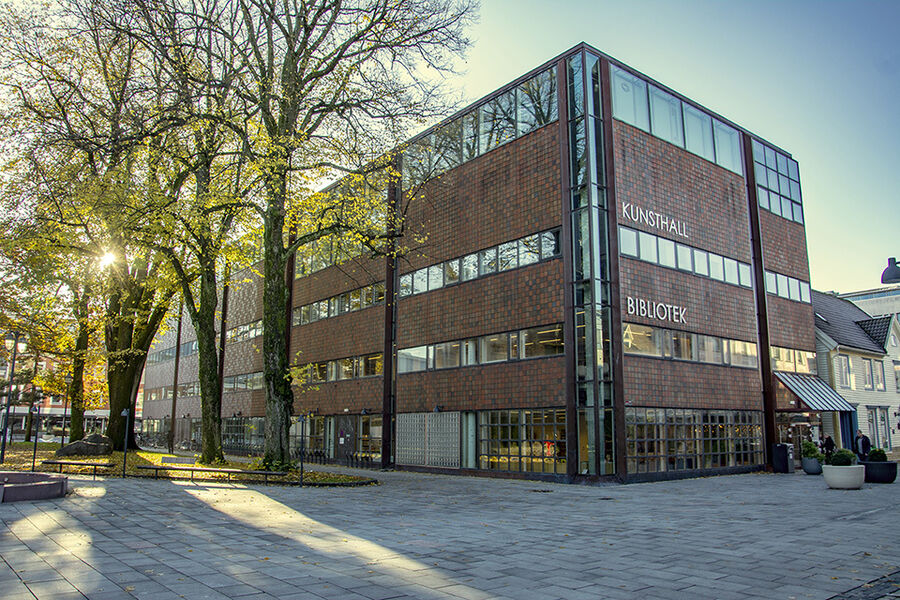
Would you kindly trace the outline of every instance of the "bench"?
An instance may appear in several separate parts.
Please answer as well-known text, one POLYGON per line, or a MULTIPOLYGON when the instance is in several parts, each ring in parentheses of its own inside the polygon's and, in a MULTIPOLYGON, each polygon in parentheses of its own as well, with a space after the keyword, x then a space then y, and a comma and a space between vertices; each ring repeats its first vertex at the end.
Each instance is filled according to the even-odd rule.
POLYGON ((167 471, 190 472, 190 478, 193 482, 194 473, 222 473, 228 475, 228 481, 231 481, 232 475, 254 475, 263 476, 265 485, 268 485, 268 476, 286 476, 288 472, 278 471, 252 470, 244 470, 232 468, 196 467, 161 465, 140 465, 136 468, 146 470, 153 470, 155 479, 159 479, 159 471, 167 471))
POLYGON ((195 462, 195 458, 191 457, 173 456, 163 456, 160 461, 164 464, 174 464, 193 465, 195 462))
POLYGON ((93 468, 93 478, 95 481, 98 467, 106 469, 116 466, 116 464, 110 462, 102 463, 98 463, 83 461, 55 460, 43 460, 41 464, 51 465, 55 465, 59 467, 58 473, 62 473, 62 466, 68 466, 91 467, 93 468))

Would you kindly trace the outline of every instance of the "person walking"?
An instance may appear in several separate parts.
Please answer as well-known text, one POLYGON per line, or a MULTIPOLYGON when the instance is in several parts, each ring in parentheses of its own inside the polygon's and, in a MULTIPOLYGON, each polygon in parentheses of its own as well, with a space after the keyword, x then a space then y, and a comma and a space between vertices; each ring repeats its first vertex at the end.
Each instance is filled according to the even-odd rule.
POLYGON ((825 456, 826 462, 830 464, 830 460, 835 448, 835 443, 830 435, 826 434, 822 443, 822 449, 825 456))
POLYGON ((860 430, 858 430, 854 442, 854 450, 860 461, 866 461, 871 448, 871 443, 869 438, 860 430))

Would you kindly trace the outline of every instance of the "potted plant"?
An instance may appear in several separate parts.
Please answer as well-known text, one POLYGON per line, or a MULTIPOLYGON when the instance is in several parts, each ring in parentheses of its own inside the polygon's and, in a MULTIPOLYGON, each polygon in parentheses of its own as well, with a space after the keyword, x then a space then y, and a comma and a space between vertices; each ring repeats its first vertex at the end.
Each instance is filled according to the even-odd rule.
POLYGON ((822 462, 824 459, 824 455, 820 453, 816 445, 810 441, 803 441, 801 449, 802 459, 802 468, 805 473, 811 475, 818 475, 822 473, 822 462))
POLYGON ((897 475, 897 463, 892 461, 887 461, 887 456, 883 449, 877 448, 870 451, 867 461, 861 461, 865 469, 865 481, 872 483, 893 483, 897 475))
POLYGON ((846 449, 840 449, 833 454, 831 464, 823 466, 823 474, 826 482, 829 487, 835 489, 861 489, 865 478, 865 466, 854 464, 857 460, 855 454, 846 449))

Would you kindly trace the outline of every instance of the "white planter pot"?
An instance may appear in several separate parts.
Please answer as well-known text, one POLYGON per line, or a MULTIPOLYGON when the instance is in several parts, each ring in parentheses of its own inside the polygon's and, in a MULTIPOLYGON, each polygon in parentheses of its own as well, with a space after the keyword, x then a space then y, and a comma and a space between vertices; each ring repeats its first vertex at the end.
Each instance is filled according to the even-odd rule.
POLYGON ((823 465, 823 471, 824 479, 828 486, 833 489, 860 489, 864 483, 865 477, 865 468, 863 465, 843 466, 839 466, 823 465))

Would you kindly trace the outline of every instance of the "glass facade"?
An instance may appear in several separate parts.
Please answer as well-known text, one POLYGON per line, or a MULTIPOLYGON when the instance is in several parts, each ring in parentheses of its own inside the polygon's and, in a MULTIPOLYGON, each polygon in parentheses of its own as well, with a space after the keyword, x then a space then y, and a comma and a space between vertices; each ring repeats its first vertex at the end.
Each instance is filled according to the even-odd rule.
POLYGON ((655 358, 660 358, 748 368, 758 368, 757 347, 755 343, 643 325, 623 322, 623 349, 625 354, 655 358))
MULTIPOLYGON (((603 130, 604 124, 601 98, 602 64, 598 57, 588 52, 581 52, 568 58, 566 63, 567 109, 569 140, 569 202, 572 251, 572 271, 570 278, 574 299, 576 401, 577 405, 578 457, 577 472, 590 475, 610 475, 615 473, 614 417, 610 338, 609 249, 607 235, 609 224, 603 130)), ((636 105, 635 110, 647 108, 636 105)))
POLYGON ((478 467, 482 469, 519 472, 566 474, 566 422, 564 409, 515 409, 478 412, 478 467))
POLYGON ((752 141, 755 177, 757 186, 758 203, 760 207, 772 213, 792 221, 803 224, 803 215, 798 163, 784 154, 768 146, 757 140, 752 141))
POLYGON ((627 407, 625 412, 627 443, 627 461, 629 474, 652 473, 728 467, 751 466, 763 464, 762 413, 755 411, 707 410, 688 409, 627 407))

